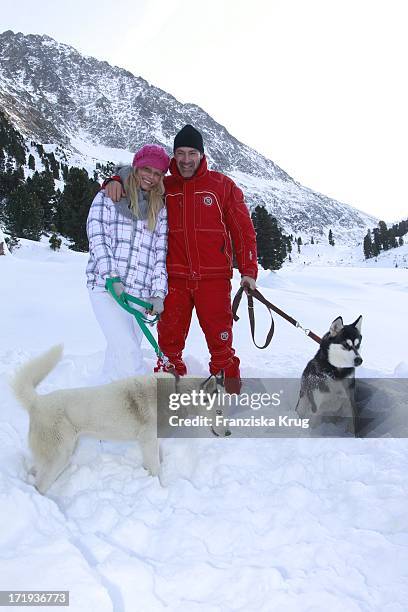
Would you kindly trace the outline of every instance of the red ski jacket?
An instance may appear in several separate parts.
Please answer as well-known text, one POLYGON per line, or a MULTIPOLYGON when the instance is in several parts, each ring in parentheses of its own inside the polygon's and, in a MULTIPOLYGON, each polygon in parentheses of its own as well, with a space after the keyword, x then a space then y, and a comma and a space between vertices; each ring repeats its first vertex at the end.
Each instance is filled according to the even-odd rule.
POLYGON ((164 178, 168 219, 168 244, 167 269, 169 277, 181 277, 196 280, 212 278, 232 278, 232 243, 240 273, 256 279, 257 269, 256 234, 242 192, 231 179, 221 173, 208 170, 205 155, 193 178, 185 179, 181 175, 173 158, 170 165, 171 175, 164 178))

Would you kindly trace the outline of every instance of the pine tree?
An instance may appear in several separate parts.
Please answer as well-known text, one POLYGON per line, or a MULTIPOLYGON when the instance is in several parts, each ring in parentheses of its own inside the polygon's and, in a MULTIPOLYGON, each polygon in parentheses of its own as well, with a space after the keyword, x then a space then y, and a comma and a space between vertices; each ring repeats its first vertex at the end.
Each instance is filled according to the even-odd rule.
POLYGON ((408 231, 408 219, 401 221, 398 225, 398 235, 401 236, 405 235, 408 231))
POLYGON ((115 173, 115 164, 112 162, 107 162, 107 164, 100 164, 98 161, 96 164, 96 169, 94 172, 94 180, 103 180, 111 176, 115 173))
POLYGON ((381 244, 383 250, 389 250, 389 249, 391 245, 390 243, 388 229, 386 223, 383 221, 379 221, 378 225, 379 231, 379 236, 381 244))
POLYGON ((388 230, 388 239, 390 247, 391 248, 396 248, 398 245, 397 233, 397 229, 396 226, 394 226, 388 230))
POLYGON ((332 246, 336 245, 335 244, 332 231, 333 230, 329 229, 328 240, 329 244, 332 246))
POLYGON ((40 201, 43 211, 43 222, 44 224, 43 231, 49 231, 53 223, 56 210, 56 201, 55 184, 53 176, 51 172, 44 171, 40 173, 36 171, 32 177, 27 179, 27 186, 30 191, 36 194, 40 201))
POLYGON ((311 244, 314 244, 314 238, 315 237, 311 236, 311 244))
POLYGON ((276 218, 271 215, 264 207, 257 205, 251 215, 255 230, 257 242, 258 262, 264 269, 275 270, 280 269, 287 253, 287 238, 282 232, 278 225, 276 218))
POLYGON ((364 238, 363 247, 364 255, 366 259, 371 258, 373 255, 373 246, 371 236, 371 232, 372 231, 368 230, 366 235, 364 238))
POLYGON ((44 155, 45 157, 45 152, 43 146, 40 144, 35 143, 35 145, 39 156, 43 161, 44 155))
POLYGON ((24 166, 26 162, 25 148, 24 139, 8 120, 5 114, 0 111, 0 150, 4 151, 5 156, 13 159, 16 166, 24 166))
POLYGON ((55 156, 53 152, 52 152, 47 155, 47 157, 49 161, 49 167, 54 179, 60 180, 59 179, 59 170, 60 166, 59 162, 55 159, 55 156))
POLYGON ((402 237, 401 235, 398 240, 398 246, 403 246, 404 242, 403 238, 402 237))
POLYGON ((273 236, 272 226, 270 222, 270 216, 268 212, 264 207, 257 205, 253 211, 251 216, 254 226, 256 234, 258 261, 261 266, 265 269, 268 269, 272 264, 274 251, 272 241, 272 234, 273 236))
POLYGON ((52 225, 51 228, 52 234, 49 240, 50 246, 50 248, 54 251, 56 251, 60 249, 62 242, 62 240, 58 237, 56 233, 56 229, 54 225, 52 225))
POLYGON ((86 222, 90 206, 93 199, 100 188, 99 183, 89 179, 86 170, 72 167, 68 172, 66 185, 61 197, 60 208, 59 212, 61 225, 60 229, 61 233, 71 239, 73 243, 70 248, 79 251, 88 251, 88 241, 86 231, 86 222))
POLYGON ((18 187, 23 184, 24 172, 22 168, 15 170, 9 167, 4 172, 0 172, 0 201, 8 196, 18 187))
POLYGON ((52 224, 56 227, 56 232, 61 233, 63 234, 62 227, 62 193, 58 188, 55 193, 55 212, 53 218, 54 223, 52 224))
POLYGON ((35 159, 33 155, 31 154, 30 153, 28 160, 28 165, 29 169, 33 170, 34 172, 35 168, 35 159))
POLYGON ((62 163, 61 165, 63 180, 66 184, 66 182, 68 178, 68 165, 62 163))
POLYGON ((277 270, 281 268, 287 254, 286 237, 279 226, 276 218, 271 216, 272 235, 273 249, 273 260, 271 270, 277 270))
POLYGON ((373 255, 374 257, 378 256, 381 251, 382 241, 381 243, 380 231, 378 227, 377 227, 373 229, 373 255))
POLYGON ((37 195, 29 190, 25 184, 23 184, 13 191, 7 198, 3 212, 3 219, 7 231, 11 236, 24 238, 38 241, 41 237, 43 226, 43 212, 40 200, 37 195))

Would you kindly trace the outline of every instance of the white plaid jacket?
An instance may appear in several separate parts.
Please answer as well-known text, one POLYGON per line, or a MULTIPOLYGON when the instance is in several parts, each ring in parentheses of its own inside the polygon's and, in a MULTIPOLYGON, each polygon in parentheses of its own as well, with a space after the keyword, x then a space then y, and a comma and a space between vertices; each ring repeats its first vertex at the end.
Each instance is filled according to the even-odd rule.
POLYGON ((166 266, 167 244, 167 212, 165 206, 160 210, 154 231, 150 231, 147 226, 147 220, 138 220, 129 209, 127 199, 123 198, 116 204, 101 190, 92 201, 87 221, 87 229, 90 255, 86 270, 88 288, 105 287, 106 277, 120 277, 126 292, 137 297, 146 298, 156 296, 164 299, 167 293, 167 275, 166 266))

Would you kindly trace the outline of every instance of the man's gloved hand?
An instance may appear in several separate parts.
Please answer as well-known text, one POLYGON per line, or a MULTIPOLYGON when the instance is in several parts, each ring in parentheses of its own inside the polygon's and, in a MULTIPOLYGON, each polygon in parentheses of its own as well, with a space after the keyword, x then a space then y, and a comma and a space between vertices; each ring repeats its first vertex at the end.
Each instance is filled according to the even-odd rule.
POLYGON ((114 282, 112 286, 114 291, 117 296, 118 297, 122 296, 121 295, 125 290, 125 289, 121 281, 117 281, 119 282, 114 282))
POLYGON ((122 198, 126 196, 122 183, 116 180, 111 180, 105 187, 105 192, 106 196, 110 198, 114 202, 118 202, 122 198))
POLYGON ((164 301, 162 298, 158 297, 152 297, 148 300, 151 304, 152 302, 153 307, 151 311, 149 311, 149 314, 155 315, 159 315, 163 312, 164 308, 164 301))
POLYGON ((247 276, 243 275, 245 276, 242 276, 240 286, 243 287, 245 292, 248 293, 248 290, 253 291, 256 289, 256 280, 251 277, 247 276))

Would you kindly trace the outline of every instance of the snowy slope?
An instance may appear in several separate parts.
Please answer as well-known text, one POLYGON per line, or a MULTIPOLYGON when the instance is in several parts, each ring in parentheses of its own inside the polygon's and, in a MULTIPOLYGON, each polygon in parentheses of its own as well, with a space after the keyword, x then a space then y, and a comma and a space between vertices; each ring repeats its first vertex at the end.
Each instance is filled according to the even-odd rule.
POLYGON ((310 244, 310 235, 302 238, 304 241, 299 254, 296 245, 292 246, 293 250, 291 254, 291 258, 292 262, 285 260, 285 266, 296 267, 300 265, 313 266, 336 266, 378 268, 388 268, 393 267, 408 269, 408 235, 403 236, 404 242, 402 246, 382 252, 376 257, 365 259, 361 239, 358 245, 351 246, 343 242, 336 235, 335 246, 329 245, 327 236, 318 238, 314 237, 315 244, 310 244))
MULTIPOLYGON (((0 589, 70 589, 73 612, 227 611, 298 612, 348 612, 367 611, 403 612, 407 609, 408 521, 406 510, 408 447, 405 439, 219 439, 163 440, 166 488, 144 474, 137 445, 82 440, 68 469, 43 498, 28 481, 27 416, 12 397, 7 382, 17 365, 59 341, 65 344, 65 357, 41 387, 41 391, 87 384, 101 364, 104 342, 89 306, 84 280, 86 255, 65 251, 54 253, 45 244, 27 242, 12 256, 0 257, 0 312, 1 316, 0 355, 0 502, 0 589)), ((360 376, 408 376, 405 325, 408 300, 406 269, 315 266, 296 263, 276 273, 260 273, 260 289, 269 299, 321 335, 339 313, 348 323, 363 313, 363 365, 360 376)), ((317 345, 284 321, 277 318, 275 338, 265 352, 252 346, 244 307, 235 331, 235 342, 245 376, 298 377, 317 345)), ((197 321, 193 322, 185 353, 191 370, 206 375, 208 356, 197 321)), ((259 338, 269 324, 263 309, 256 309, 259 338)), ((143 349, 148 363, 154 362, 148 345, 143 349)))

